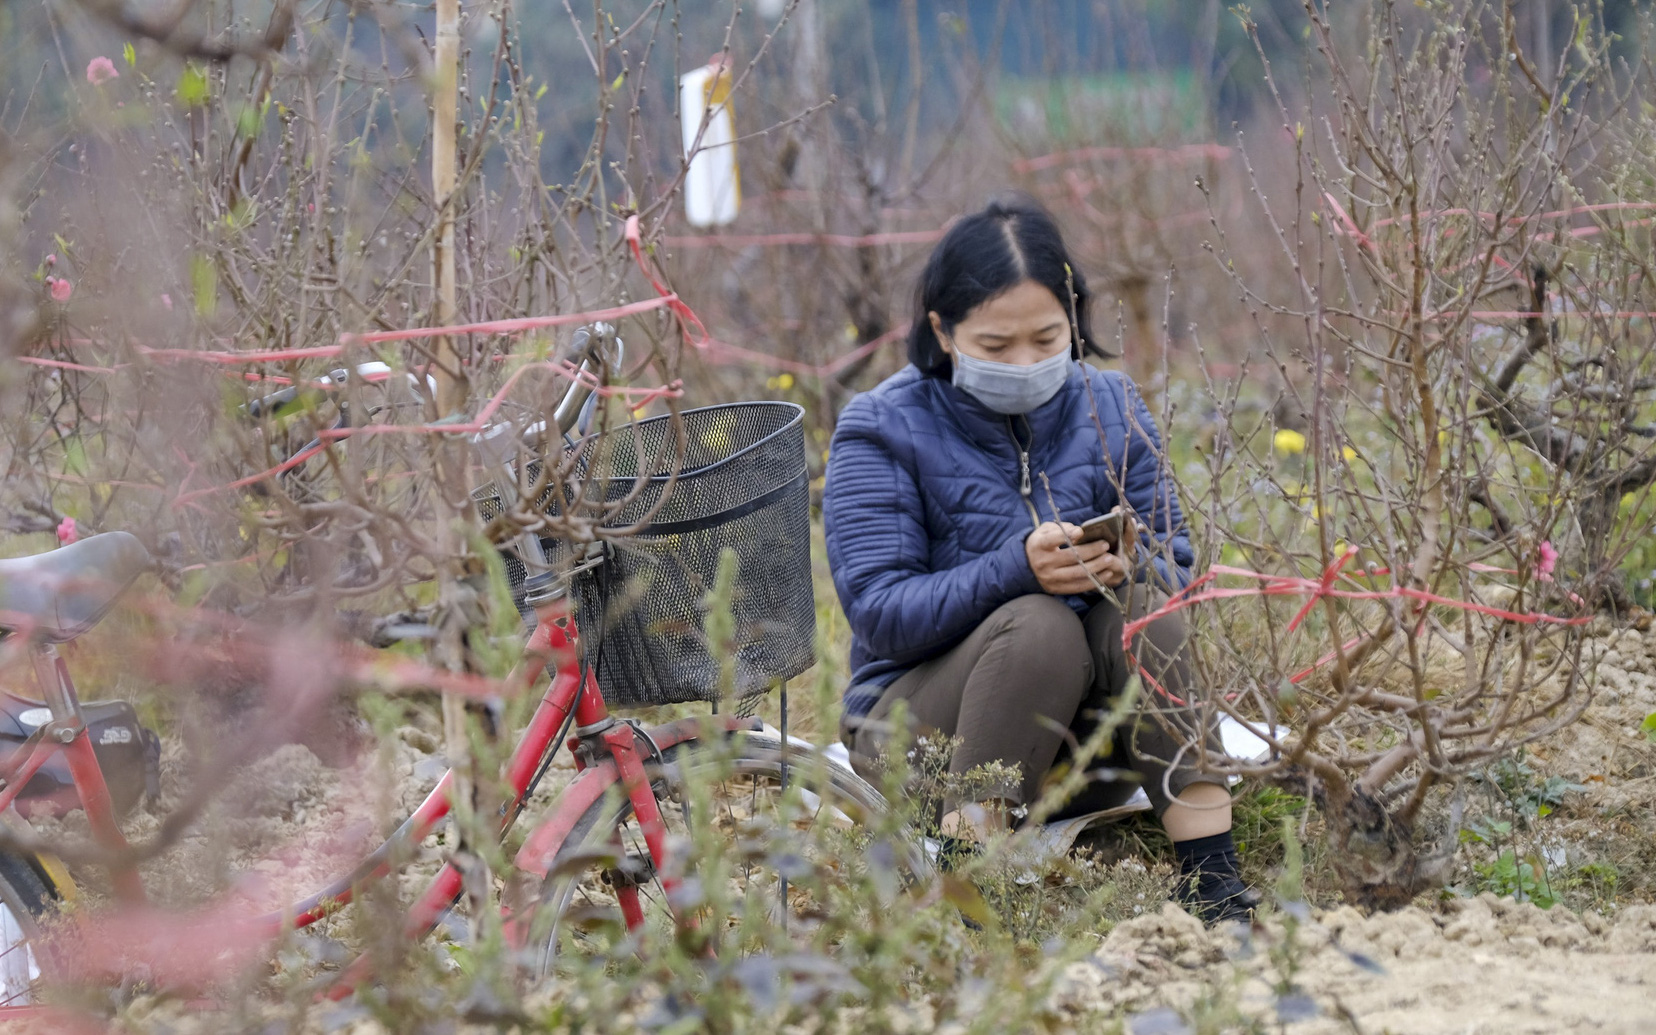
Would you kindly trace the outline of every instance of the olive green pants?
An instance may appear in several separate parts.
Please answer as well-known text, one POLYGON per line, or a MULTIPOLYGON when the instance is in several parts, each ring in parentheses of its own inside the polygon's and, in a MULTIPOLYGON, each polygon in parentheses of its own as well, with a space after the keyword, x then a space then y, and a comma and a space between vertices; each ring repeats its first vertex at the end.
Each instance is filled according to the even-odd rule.
MULTIPOLYGON (((1139 584, 1121 587, 1082 617, 1055 596, 1029 594, 1002 605, 957 646, 905 673, 889 687, 866 717, 848 720, 841 733, 858 769, 876 769, 893 731, 889 716, 898 701, 906 702, 912 736, 935 732, 958 740, 948 764, 953 775, 996 761, 1017 771, 1019 782, 985 793, 1025 805, 1038 799, 1043 778, 1073 743, 1085 742, 1136 671, 1121 641, 1125 614, 1150 614, 1167 600, 1165 594, 1139 584)), ((1191 733, 1193 710, 1170 703, 1166 694, 1189 703, 1192 688, 1184 619, 1176 612, 1154 621, 1136 636, 1132 653, 1165 695, 1145 681, 1131 718, 1117 729, 1105 755, 1090 762, 1090 768, 1121 767, 1132 774, 1094 780, 1061 811, 1072 815, 1122 804, 1142 785, 1159 817, 1186 787, 1198 783, 1224 784, 1224 776, 1197 771, 1200 747, 1191 733)), ((1216 737, 1209 730, 1203 739, 1216 750, 1216 737)))

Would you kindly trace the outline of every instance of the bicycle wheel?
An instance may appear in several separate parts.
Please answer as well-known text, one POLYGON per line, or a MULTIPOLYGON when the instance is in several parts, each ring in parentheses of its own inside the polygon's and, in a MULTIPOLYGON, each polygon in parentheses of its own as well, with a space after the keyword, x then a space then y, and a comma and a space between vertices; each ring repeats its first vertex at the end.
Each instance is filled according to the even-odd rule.
POLYGON ((0 855, 0 1007, 32 1006, 37 1000, 38 987, 43 975, 42 961, 37 950, 41 920, 54 904, 55 896, 27 860, 15 855, 0 855))
POLYGON ((805 745, 790 743, 786 759, 788 789, 783 792, 783 745, 775 735, 744 732, 727 745, 688 743, 665 751, 652 769, 673 856, 669 873, 657 873, 629 800, 618 786, 583 813, 547 873, 532 941, 544 977, 562 955, 577 955, 611 959, 628 952, 646 954, 669 938, 693 938, 689 951, 696 955, 753 952, 782 931, 790 943, 808 942, 822 934, 825 900, 855 877, 855 868, 880 864, 890 885, 924 876, 931 864, 915 844, 870 851, 872 820, 889 808, 878 791, 844 766, 805 745), (690 871, 694 838, 710 834, 721 841, 718 861, 704 849, 701 860, 723 864, 690 871), (634 893, 643 923, 628 926, 624 912, 629 887, 634 893), (674 904, 691 924, 678 924, 664 884, 675 877, 681 883, 674 904))

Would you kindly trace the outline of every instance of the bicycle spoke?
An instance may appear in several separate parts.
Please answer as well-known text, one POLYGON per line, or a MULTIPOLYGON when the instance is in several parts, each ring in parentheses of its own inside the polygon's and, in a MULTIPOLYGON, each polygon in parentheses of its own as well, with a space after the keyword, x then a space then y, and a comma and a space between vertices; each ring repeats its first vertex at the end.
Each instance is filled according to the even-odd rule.
POLYGON ((0 1005, 9 1005, 20 1002, 32 1002, 34 985, 41 975, 27 932, 9 906, 0 906, 0 936, 6 940, 5 948, 0 950, 0 989, 6 993, 0 1005))

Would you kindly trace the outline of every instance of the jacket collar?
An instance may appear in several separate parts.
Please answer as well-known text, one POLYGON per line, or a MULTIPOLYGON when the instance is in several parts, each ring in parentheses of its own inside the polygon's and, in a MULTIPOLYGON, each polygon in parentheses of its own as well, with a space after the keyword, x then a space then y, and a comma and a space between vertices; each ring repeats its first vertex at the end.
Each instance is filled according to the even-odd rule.
MULTIPOLYGON (((1016 449, 1008 430, 1008 418, 985 407, 973 397, 942 378, 932 376, 932 394, 938 410, 947 416, 967 439, 991 454, 1015 457, 1016 449)), ((1063 386, 1053 398, 1025 416, 1029 423, 1032 451, 1045 452, 1060 429, 1068 424, 1071 411, 1085 390, 1086 374, 1084 364, 1072 360, 1068 377, 1063 386)))

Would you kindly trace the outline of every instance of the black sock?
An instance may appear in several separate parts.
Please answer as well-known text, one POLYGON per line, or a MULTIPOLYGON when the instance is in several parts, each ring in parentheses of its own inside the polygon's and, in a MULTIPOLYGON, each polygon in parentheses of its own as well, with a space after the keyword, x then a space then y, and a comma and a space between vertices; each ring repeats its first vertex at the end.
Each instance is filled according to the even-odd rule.
POLYGON ((1221 834, 1172 843, 1180 866, 1179 888, 1182 897, 1193 899, 1202 904, 1217 904, 1246 891, 1240 877, 1237 854, 1231 832, 1227 830, 1221 834))

